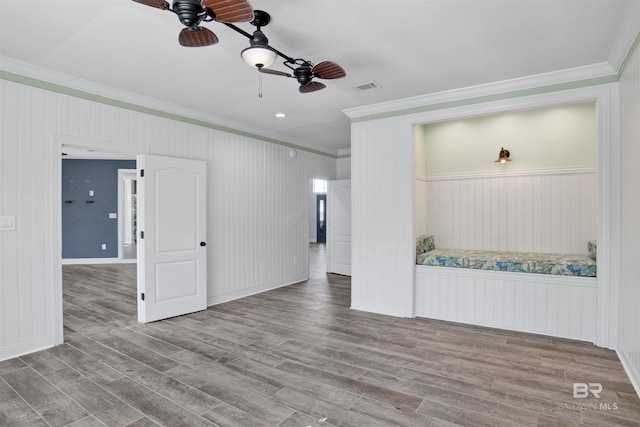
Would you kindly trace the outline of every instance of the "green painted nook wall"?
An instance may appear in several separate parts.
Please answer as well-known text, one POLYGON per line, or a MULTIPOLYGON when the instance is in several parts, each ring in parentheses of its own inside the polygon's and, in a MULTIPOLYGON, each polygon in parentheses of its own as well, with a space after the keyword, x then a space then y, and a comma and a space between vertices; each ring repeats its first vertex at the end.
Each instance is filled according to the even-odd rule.
POLYGON ((414 130, 415 140, 415 166, 417 174, 432 176, 505 171, 516 171, 597 166, 597 146, 596 107, 595 102, 590 102, 478 117, 416 126, 414 130), (494 163, 502 146, 510 151, 512 161, 506 164, 494 163))

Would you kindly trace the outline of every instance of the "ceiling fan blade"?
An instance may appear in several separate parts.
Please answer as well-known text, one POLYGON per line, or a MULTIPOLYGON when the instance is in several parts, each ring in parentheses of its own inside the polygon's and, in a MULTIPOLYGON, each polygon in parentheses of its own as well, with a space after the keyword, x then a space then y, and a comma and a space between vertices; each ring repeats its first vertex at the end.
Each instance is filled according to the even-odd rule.
POLYGON ((330 61, 323 61, 313 67, 311 71, 318 77, 324 79, 335 79, 345 77, 346 73, 342 67, 335 63, 330 61))
POLYGON ((291 77, 293 76, 289 73, 284 72, 276 70, 272 70, 264 67, 259 70, 263 73, 287 77, 291 77))
POLYGON ((202 0, 202 6, 210 9, 215 15, 215 20, 228 23, 247 22, 254 20, 254 10, 247 0, 202 0))
POLYGON ((326 86, 325 84, 318 82, 313 81, 305 85, 301 85, 299 88, 299 92, 302 93, 308 93, 320 90, 325 88, 326 86))
POLYGON ((192 30, 185 28, 180 32, 179 37, 179 41, 180 45, 187 47, 199 47, 211 45, 218 43, 218 39, 216 35, 211 31, 206 28, 198 27, 198 30, 192 30))
POLYGON ((133 1, 149 6, 165 10, 170 8, 170 6, 168 2, 164 0, 133 0, 133 1))

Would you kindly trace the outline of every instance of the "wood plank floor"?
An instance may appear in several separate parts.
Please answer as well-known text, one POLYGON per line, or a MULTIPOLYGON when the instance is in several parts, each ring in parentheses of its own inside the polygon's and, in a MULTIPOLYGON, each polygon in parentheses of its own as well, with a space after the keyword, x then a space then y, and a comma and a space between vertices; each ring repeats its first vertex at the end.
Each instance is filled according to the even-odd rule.
POLYGON ((309 281, 208 308, 202 312, 145 325, 136 322, 135 265, 64 266, 64 345, 0 363, 0 426, 196 426, 200 425, 239 426, 494 426, 636 426, 640 425, 640 402, 614 352, 578 342, 423 319, 402 319, 350 310, 350 278, 324 273, 324 245, 312 245, 309 281), (573 383, 602 383, 600 398, 573 398, 573 383))

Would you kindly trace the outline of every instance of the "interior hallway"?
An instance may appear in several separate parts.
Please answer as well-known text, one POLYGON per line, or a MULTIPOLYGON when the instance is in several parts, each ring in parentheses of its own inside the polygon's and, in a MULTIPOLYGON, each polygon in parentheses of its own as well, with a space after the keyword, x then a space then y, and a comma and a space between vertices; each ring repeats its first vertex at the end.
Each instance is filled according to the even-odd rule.
POLYGON ((304 282, 216 306, 197 313, 144 325, 136 323, 135 264, 63 266, 65 343, 55 348, 0 363, 0 426, 124 426, 178 425, 260 426, 402 425, 413 426, 488 425, 505 426, 640 425, 640 403, 614 352, 578 342, 422 319, 402 319, 350 310, 350 277, 325 274, 325 245, 311 244, 309 280, 304 282), (573 399, 573 387, 573 383, 603 383, 600 399, 573 399))

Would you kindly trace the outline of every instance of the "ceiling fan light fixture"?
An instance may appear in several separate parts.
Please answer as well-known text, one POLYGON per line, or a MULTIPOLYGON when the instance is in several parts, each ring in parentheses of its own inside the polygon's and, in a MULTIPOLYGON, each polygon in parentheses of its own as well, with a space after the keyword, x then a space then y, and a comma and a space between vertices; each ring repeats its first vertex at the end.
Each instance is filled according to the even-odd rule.
POLYGON ((250 41, 250 46, 241 52, 242 57, 248 65, 258 68, 268 67, 273 64, 277 56, 276 52, 268 46, 268 39, 259 29, 253 33, 253 36, 250 41))
POLYGON ((241 53, 242 57, 248 65, 252 66, 257 68, 268 67, 273 64, 277 56, 277 55, 274 51, 267 47, 262 47, 252 46, 245 49, 241 53))

